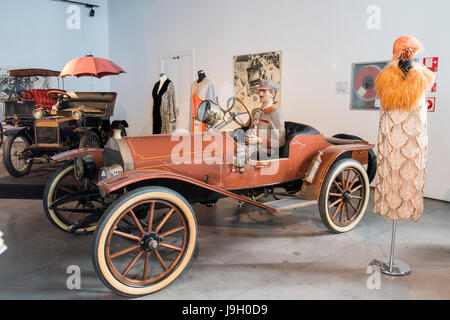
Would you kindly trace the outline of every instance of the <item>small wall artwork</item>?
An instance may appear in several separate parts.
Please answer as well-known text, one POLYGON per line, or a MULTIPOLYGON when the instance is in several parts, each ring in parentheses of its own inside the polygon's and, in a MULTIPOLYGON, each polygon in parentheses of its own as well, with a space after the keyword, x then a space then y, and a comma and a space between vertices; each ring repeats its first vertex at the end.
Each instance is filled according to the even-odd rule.
POLYGON ((380 61, 378 62, 352 63, 352 79, 351 81, 352 87, 351 94, 350 109, 363 110, 379 110, 380 106, 375 87, 375 79, 388 63, 390 61, 380 61))

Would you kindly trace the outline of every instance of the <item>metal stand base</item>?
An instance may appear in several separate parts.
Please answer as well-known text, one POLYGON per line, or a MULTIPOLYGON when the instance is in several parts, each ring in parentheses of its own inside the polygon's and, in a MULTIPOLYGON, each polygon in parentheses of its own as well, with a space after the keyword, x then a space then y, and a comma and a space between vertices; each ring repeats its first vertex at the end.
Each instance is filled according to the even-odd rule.
POLYGON ((396 276, 400 276, 407 275, 411 273, 411 269, 408 264, 402 261, 395 259, 391 262, 393 262, 391 267, 390 264, 390 259, 388 258, 381 258, 377 259, 374 259, 369 265, 377 267, 380 271, 381 272, 388 275, 396 276))
POLYGON ((399 260, 394 259, 395 238, 396 232, 396 222, 394 219, 392 226, 392 234, 391 245, 390 258, 382 258, 371 260, 373 261, 369 264, 378 268, 382 273, 394 276, 401 276, 410 274, 411 272, 409 265, 399 260))

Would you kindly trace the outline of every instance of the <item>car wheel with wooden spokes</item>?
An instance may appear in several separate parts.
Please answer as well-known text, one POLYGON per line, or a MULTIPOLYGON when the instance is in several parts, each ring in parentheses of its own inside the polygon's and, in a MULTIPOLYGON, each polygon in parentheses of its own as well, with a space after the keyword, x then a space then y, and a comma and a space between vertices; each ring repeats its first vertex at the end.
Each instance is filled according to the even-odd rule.
POLYGON ((342 233, 352 230, 362 219, 368 204, 370 191, 367 173, 363 166, 357 161, 350 159, 343 159, 332 165, 326 176, 322 186, 319 198, 319 210, 322 222, 332 233, 342 233))
POLYGON ((7 138, 2 147, 3 157, 4 164, 6 169, 11 176, 18 177, 22 177, 28 174, 33 164, 33 158, 29 151, 32 144, 32 142, 28 136, 24 131, 20 131, 7 138))
POLYGON ((93 264, 103 283, 115 293, 130 297, 146 295, 163 289, 179 277, 188 267, 194 259, 197 251, 197 223, 193 210, 185 198, 173 190, 162 187, 151 186, 137 189, 126 194, 114 202, 108 209, 100 221, 94 236, 93 253, 93 264))
POLYGON ((101 196, 99 190, 94 181, 89 181, 89 178, 76 179, 74 172, 74 166, 73 162, 69 162, 57 170, 48 181, 45 188, 43 198, 43 204, 46 215, 52 224, 62 231, 74 234, 86 234, 91 233, 95 230, 97 223, 101 216, 108 206, 108 204, 101 196))

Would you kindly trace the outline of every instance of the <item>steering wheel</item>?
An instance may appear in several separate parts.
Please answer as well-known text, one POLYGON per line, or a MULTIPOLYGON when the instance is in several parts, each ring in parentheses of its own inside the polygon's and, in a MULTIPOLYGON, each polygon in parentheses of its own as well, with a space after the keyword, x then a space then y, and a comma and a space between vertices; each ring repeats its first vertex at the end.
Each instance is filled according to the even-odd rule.
POLYGON ((55 100, 63 102, 67 102, 71 100, 71 98, 68 94, 63 91, 57 90, 52 90, 47 93, 47 96, 52 99, 55 100))
POLYGON ((234 122, 241 127, 248 127, 250 126, 252 122, 252 118, 251 113, 247 107, 241 99, 236 97, 233 102, 232 106, 230 107, 229 112, 232 117, 234 122), (245 123, 245 117, 243 120, 242 116, 248 114, 248 119, 245 123), (244 111, 239 112, 238 107, 243 107, 244 111))
POLYGON ((30 91, 28 90, 18 91, 18 96, 24 100, 33 100, 34 98, 34 94, 30 91))

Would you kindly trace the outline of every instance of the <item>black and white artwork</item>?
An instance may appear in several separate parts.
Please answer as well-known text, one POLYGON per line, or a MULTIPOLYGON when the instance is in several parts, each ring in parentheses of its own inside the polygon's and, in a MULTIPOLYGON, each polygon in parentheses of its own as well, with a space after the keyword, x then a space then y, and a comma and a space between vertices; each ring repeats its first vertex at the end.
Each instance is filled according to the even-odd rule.
POLYGON ((4 101, 13 99, 17 98, 17 93, 23 90, 36 89, 46 89, 55 88, 57 80, 51 77, 34 76, 26 77, 13 77, 9 76, 9 70, 13 70, 18 68, 0 66, 0 120, 3 119, 4 109, 4 101))
POLYGON ((9 76, 9 70, 16 69, 11 67, 0 67, 0 101, 8 100, 14 98, 18 91, 33 89, 49 89, 56 86, 55 85, 50 77, 35 76, 25 77, 13 77, 9 76))
POLYGON ((236 97, 240 98, 250 110, 255 107, 259 107, 259 93, 257 89, 261 83, 262 80, 274 80, 280 84, 280 89, 276 95, 274 103, 278 106, 280 106, 281 89, 281 51, 275 51, 271 52, 241 55, 233 57, 234 63, 234 88, 236 97))

